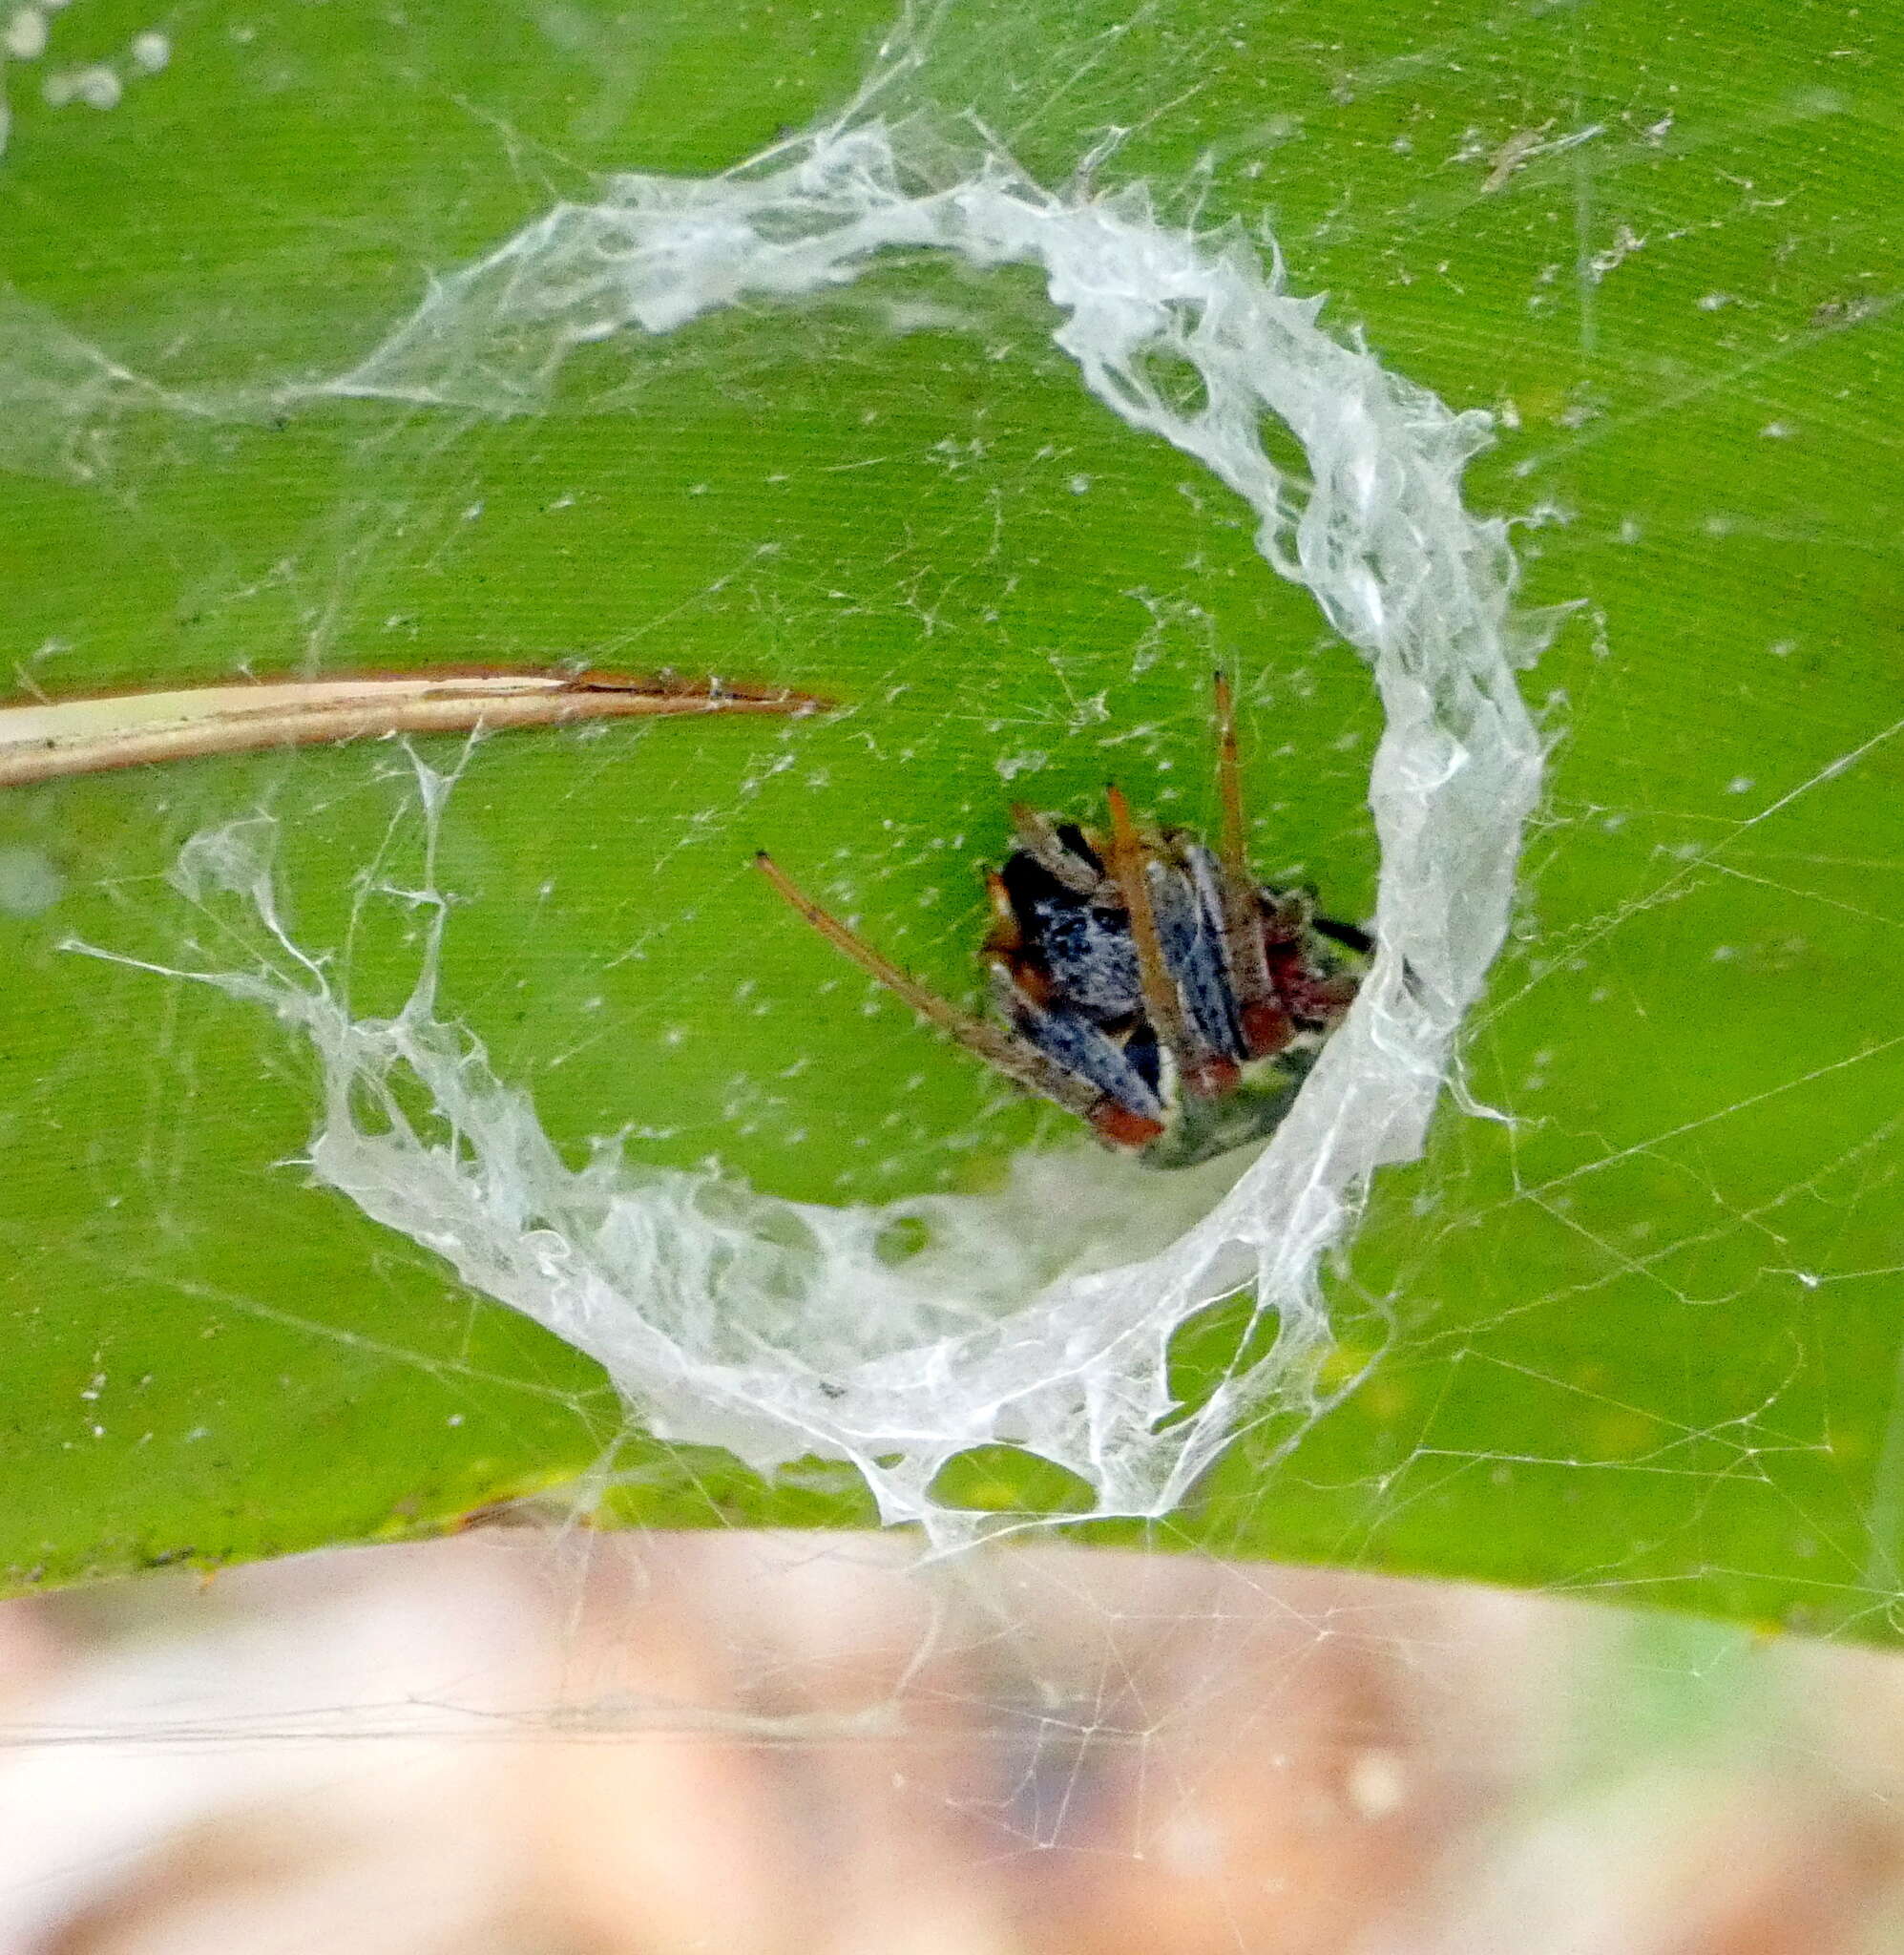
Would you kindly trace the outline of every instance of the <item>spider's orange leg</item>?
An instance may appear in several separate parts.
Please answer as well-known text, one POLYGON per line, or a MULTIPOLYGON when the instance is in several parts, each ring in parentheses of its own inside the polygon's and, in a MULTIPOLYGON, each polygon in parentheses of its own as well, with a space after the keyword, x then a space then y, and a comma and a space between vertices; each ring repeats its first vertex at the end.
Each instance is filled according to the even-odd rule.
POLYGON ((1094 1127, 1119 1146, 1141 1144, 1118 1140, 1117 1116, 1125 1112, 1097 1088, 1054 1062, 1028 1040, 962 1010, 927 989, 810 898, 762 851, 754 860, 775 889, 821 935, 921 1017, 1019 1086, 1091 1122, 1094 1127))
POLYGON ((1006 987, 1003 997, 1009 1015, 1009 1000, 1014 997, 1027 999, 1041 1010, 1051 1007, 1054 988, 1049 972, 1027 955, 1022 926, 1002 874, 993 870, 985 877, 993 922, 981 947, 981 956, 1006 987))
POLYGON ((1217 769, 1223 814, 1219 857, 1225 945, 1245 1051, 1252 1059, 1269 1056, 1287 1047, 1295 1027, 1279 1002, 1268 969, 1258 887, 1247 859, 1247 835, 1242 798, 1240 761, 1233 695, 1226 673, 1215 674, 1217 769))

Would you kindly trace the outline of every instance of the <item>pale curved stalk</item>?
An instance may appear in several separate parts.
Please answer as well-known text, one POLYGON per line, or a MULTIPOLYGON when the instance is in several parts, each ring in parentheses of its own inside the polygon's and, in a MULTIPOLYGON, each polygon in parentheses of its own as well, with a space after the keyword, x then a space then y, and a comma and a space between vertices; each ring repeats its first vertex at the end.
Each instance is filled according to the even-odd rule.
POLYGON ((825 709, 828 702, 804 693, 718 680, 615 673, 441 668, 429 672, 262 681, 26 703, 0 709, 0 787, 179 759, 375 737, 572 724, 587 720, 716 712, 793 715, 825 709))

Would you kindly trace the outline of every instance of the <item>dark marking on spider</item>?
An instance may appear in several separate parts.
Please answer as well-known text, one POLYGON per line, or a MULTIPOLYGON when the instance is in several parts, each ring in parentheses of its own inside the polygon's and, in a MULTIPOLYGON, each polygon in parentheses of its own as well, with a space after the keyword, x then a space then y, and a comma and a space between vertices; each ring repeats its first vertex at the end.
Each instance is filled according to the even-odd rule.
POLYGON ((1317 914, 1309 892, 1264 886, 1248 867, 1233 699, 1225 677, 1216 677, 1217 775, 1223 814, 1216 850, 1184 828, 1140 829, 1118 787, 1109 788, 1107 833, 1015 805, 1015 851, 987 878, 994 918, 980 955, 989 968, 998 1022, 972 1014, 931 992, 807 896, 763 851, 755 859, 776 889, 823 936, 931 1023, 1021 1088, 1080 1116, 1103 1144, 1160 1167, 1188 1167, 1267 1136, 1287 1113, 1324 1042, 1349 1010, 1374 945, 1361 929, 1317 914))

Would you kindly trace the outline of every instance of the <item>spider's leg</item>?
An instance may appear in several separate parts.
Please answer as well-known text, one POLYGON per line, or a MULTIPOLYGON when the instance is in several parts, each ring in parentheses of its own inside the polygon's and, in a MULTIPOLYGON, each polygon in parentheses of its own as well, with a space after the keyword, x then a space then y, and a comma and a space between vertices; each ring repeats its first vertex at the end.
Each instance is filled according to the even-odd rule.
POLYGON ((1274 978, 1287 1010, 1302 1024, 1328 1031, 1339 1022, 1351 1005, 1359 988, 1358 976, 1346 970, 1319 967, 1296 949, 1276 952, 1274 978))
POLYGON ((1124 1106, 1119 1102, 1106 1098, 1087 1117, 1098 1139, 1107 1146, 1119 1151, 1140 1150, 1167 1131, 1163 1124, 1124 1106))
POLYGON ((1056 823, 1025 803, 1014 803, 1010 810, 1020 848, 1058 882, 1076 893, 1090 899, 1100 894, 1103 879, 1094 867, 1066 843, 1056 823))
POLYGON ((1023 951, 1023 930, 1004 877, 998 871, 987 871, 985 877, 987 894, 993 921, 984 944, 985 953, 1015 956, 1023 951))
POLYGON ((993 966, 994 997, 1002 1013, 1019 1032, 1048 1057, 1091 1084, 1119 1108, 1161 1132, 1166 1113, 1153 1082, 1146 1078, 1119 1041, 1085 1016, 1061 1004, 1052 1004, 1025 986, 1022 976, 1001 962, 993 966))
POLYGON ((1024 1036, 977 1018, 935 995, 878 952, 806 894, 763 851, 754 859, 774 888, 823 937, 927 1020, 1019 1086, 1089 1121, 1101 1134, 1123 1109, 1109 1105, 1100 1090, 1054 1061, 1024 1036))
POLYGON ((1220 866, 1211 851, 1183 831, 1167 831, 1163 838, 1162 875, 1153 871, 1153 893, 1165 956, 1175 974, 1189 1023, 1214 1059, 1235 1065, 1254 1057, 1242 1039, 1240 1013, 1227 956, 1220 866))
POLYGON ((1113 785, 1107 791, 1112 829, 1109 867, 1123 895, 1129 915, 1146 1013, 1162 1047, 1170 1053, 1180 1081, 1188 1092, 1214 1099, 1232 1083, 1233 1067, 1211 1064, 1211 1058, 1200 1038, 1195 1038, 1186 1020, 1177 981, 1164 951, 1149 877, 1152 851, 1139 832, 1122 791, 1113 785))
POLYGON ((993 921, 981 947, 981 957, 1015 988, 1041 1008, 1050 1003, 1054 988, 1049 972, 1028 956, 1022 924, 1004 876, 996 871, 988 872, 985 879, 993 921))
POLYGON ((1332 1030, 1351 1004, 1361 982, 1361 965, 1374 948, 1371 938, 1353 927, 1315 915, 1312 894, 1302 889, 1282 892, 1262 890, 1262 931, 1274 992, 1292 1023, 1310 1029, 1332 1030), (1333 947, 1337 944, 1351 954, 1348 958, 1333 947))
POLYGON ((1217 766, 1222 809, 1222 827, 1219 858, 1224 939, 1245 1054, 1252 1059, 1269 1056, 1287 1047, 1295 1028, 1280 1004, 1269 973, 1263 934, 1258 888, 1248 864, 1233 694, 1226 673, 1215 674, 1217 766))
POLYGON ((1310 927, 1318 934, 1349 949, 1358 956, 1365 958, 1372 956, 1375 949, 1374 939, 1360 927, 1318 914, 1310 919, 1310 927))

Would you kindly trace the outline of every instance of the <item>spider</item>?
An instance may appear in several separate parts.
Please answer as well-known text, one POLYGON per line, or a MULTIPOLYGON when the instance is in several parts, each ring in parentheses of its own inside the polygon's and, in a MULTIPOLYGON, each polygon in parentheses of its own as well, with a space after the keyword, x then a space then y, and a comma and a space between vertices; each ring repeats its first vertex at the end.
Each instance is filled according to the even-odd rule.
POLYGON ((982 947, 1000 1023, 970 1013, 931 992, 810 898, 762 851, 755 860, 779 893, 834 946, 933 1025, 1021 1088, 1081 1117, 1102 1144, 1159 1167, 1188 1167, 1269 1134, 1287 1111, 1322 1043, 1349 1010, 1373 943, 1362 930, 1315 914, 1309 893, 1262 886, 1247 865, 1233 697, 1222 673, 1215 683, 1217 769, 1223 830, 1215 851, 1185 828, 1140 829, 1119 788, 1108 788, 1109 835, 1015 805, 1011 809, 1017 845, 1001 869, 986 873, 994 919, 982 947))

